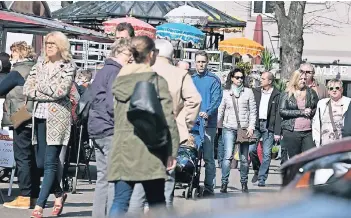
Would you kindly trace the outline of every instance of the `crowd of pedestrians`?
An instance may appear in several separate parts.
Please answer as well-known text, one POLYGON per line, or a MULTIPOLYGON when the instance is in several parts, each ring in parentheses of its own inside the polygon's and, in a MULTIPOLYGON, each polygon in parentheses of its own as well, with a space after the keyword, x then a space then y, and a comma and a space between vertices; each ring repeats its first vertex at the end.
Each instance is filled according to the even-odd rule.
MULTIPOLYGON (((41 218, 49 195, 54 193, 55 199, 51 215, 58 216, 62 213, 67 196, 61 187, 62 171, 74 119, 75 107, 84 93, 89 93, 90 105, 87 126, 88 134, 95 149, 97 176, 93 205, 92 217, 118 217, 128 213, 140 216, 157 205, 172 210, 174 190, 176 179, 175 169, 179 145, 185 145, 199 134, 203 134, 201 143, 205 168, 203 197, 213 197, 216 185, 215 140, 218 135, 218 163, 221 169, 221 193, 227 193, 235 149, 237 145, 240 162, 240 180, 242 192, 248 194, 248 173, 251 162, 254 172, 252 182, 263 188, 268 177, 273 144, 281 142, 285 160, 317 146, 322 146, 351 134, 351 124, 344 121, 351 119, 350 98, 343 96, 343 82, 335 78, 328 82, 326 87, 315 80, 313 66, 306 63, 291 74, 286 90, 278 90, 274 85, 275 77, 270 71, 261 73, 261 87, 251 88, 246 86, 245 74, 239 67, 230 71, 223 87, 220 79, 207 68, 209 61, 206 51, 198 51, 195 55, 195 72, 189 72, 190 64, 184 61, 174 62, 173 44, 164 39, 153 40, 145 36, 135 36, 133 26, 123 22, 116 27, 116 39, 111 48, 111 53, 92 81, 92 71, 78 70, 70 52, 70 43, 62 32, 51 32, 45 38, 42 56, 36 58, 32 47, 23 42, 14 43, 11 47, 11 63, 0 83, 0 96, 5 96, 2 126, 10 126, 14 131, 14 150, 20 194, 14 201, 5 203, 4 207, 26 209, 33 208, 32 217, 41 218), (157 150, 146 142, 131 119, 130 111, 136 88, 145 81, 153 83, 162 109, 162 114, 156 114, 167 124, 159 139, 163 142, 157 150), (15 123, 13 117, 19 113, 32 115, 20 123, 15 123), (262 162, 259 157, 258 148, 260 140, 263 149, 262 162)), ((2 71, 6 62, 2 60, 2 71)))

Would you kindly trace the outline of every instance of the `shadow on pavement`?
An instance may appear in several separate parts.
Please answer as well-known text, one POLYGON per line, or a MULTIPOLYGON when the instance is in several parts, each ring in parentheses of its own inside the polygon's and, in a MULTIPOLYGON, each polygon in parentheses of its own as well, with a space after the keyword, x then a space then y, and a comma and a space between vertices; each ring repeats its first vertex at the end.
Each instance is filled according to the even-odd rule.
POLYGON ((70 203, 68 202, 63 206, 68 207, 92 207, 93 205, 93 203, 70 203))
POLYGON ((71 212, 65 213, 60 215, 60 217, 91 217, 92 215, 92 211, 81 211, 77 212, 71 212))

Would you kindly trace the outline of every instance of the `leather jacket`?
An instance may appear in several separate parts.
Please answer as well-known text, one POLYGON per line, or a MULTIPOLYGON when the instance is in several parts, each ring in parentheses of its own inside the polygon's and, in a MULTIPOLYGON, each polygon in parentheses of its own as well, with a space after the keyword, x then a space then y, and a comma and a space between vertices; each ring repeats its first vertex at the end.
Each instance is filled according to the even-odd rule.
MULTIPOLYGON (((292 95, 290 98, 288 92, 285 92, 281 94, 280 105, 280 114, 282 118, 281 126, 282 130, 287 130, 292 131, 294 130, 295 122, 296 118, 305 116, 303 110, 298 109, 296 98, 292 95)), ((308 88, 306 90, 306 108, 308 108, 312 109, 311 115, 308 117, 312 120, 316 112, 317 105, 318 101, 318 96, 316 92, 312 89, 308 88)))

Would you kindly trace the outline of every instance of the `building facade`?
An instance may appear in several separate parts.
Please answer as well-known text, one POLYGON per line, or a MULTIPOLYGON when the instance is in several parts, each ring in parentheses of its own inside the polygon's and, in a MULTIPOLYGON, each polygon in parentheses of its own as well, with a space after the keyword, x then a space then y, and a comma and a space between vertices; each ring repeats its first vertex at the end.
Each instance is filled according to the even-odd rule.
MULTIPOLYGON (((351 45, 350 41, 351 31, 351 11, 348 10, 351 6, 351 2, 307 1, 304 20, 305 26, 303 38, 304 38, 303 60, 312 63, 316 66, 316 76, 323 81, 327 81, 333 78, 341 78, 344 82, 345 95, 351 96, 351 45)), ((264 46, 273 52, 279 58, 279 36, 277 24, 273 18, 274 14, 273 5, 271 1, 211 1, 206 3, 230 15, 247 22, 247 25, 243 33, 244 36, 251 39, 253 38, 257 14, 261 14, 263 18, 263 24, 264 46)), ((233 34, 225 34, 225 38, 238 37, 239 33, 233 34)), ((285 2, 285 8, 288 12, 290 2, 285 2)))

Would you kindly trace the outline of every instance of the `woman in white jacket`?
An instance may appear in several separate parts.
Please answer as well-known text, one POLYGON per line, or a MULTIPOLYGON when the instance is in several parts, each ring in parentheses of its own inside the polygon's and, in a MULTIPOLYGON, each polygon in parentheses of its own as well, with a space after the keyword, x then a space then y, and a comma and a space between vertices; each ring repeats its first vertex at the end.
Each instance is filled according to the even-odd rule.
POLYGON ((336 79, 332 79, 327 83, 329 98, 321 99, 318 103, 316 113, 313 119, 312 128, 312 135, 316 146, 322 146, 330 143, 334 141, 342 138, 341 131, 344 125, 345 112, 346 112, 349 106, 351 99, 342 95, 343 91, 343 84, 341 80, 336 79))
MULTIPOLYGON (((244 75, 240 69, 233 69, 228 75, 225 89, 223 92, 223 97, 220 105, 218 109, 218 127, 223 127, 222 136, 224 147, 224 151, 222 165, 222 181, 221 192, 226 194, 227 190, 228 180, 230 173, 230 165, 233 157, 234 145, 236 142, 238 126, 233 101, 235 101, 238 109, 238 114, 240 126, 247 129, 249 137, 252 137, 254 133, 256 118, 256 105, 253 92, 251 89, 244 87, 243 83, 244 81, 244 75)), ((248 161, 249 143, 240 144, 239 154, 240 152, 240 179, 242 186, 242 192, 247 193, 248 189, 247 185, 249 168, 248 161)))

